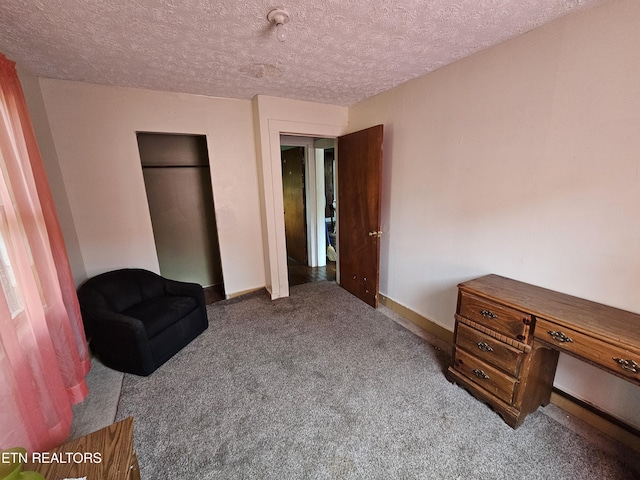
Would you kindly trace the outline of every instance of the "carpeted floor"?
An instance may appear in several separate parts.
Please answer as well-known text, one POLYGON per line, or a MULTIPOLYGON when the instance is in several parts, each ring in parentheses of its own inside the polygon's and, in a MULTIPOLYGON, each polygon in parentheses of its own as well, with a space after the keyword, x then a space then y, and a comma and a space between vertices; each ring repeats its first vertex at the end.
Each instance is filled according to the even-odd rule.
POLYGON ((113 370, 101 364, 96 358, 92 358, 92 368, 86 378, 89 393, 87 397, 82 403, 72 406, 73 414, 73 420, 69 439, 75 439, 105 427, 113 423, 117 410, 123 379, 123 373, 113 370))
POLYGON ((150 377, 125 376, 116 418, 135 417, 135 444, 144 480, 175 478, 206 479, 505 479, 630 479, 639 477, 616 456, 602 450, 540 411, 528 416, 523 426, 513 431, 496 413, 444 378, 448 356, 330 282, 320 282, 292 287, 290 297, 272 302, 263 292, 209 306, 210 328, 150 377))

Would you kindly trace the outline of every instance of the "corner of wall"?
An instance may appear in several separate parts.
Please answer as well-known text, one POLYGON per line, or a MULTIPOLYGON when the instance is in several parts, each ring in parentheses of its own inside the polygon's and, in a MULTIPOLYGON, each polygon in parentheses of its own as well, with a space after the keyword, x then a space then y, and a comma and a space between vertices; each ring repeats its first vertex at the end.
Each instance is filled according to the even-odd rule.
POLYGON ((39 79, 18 66, 18 73, 29 111, 34 130, 45 168, 54 200, 65 242, 71 270, 77 286, 87 278, 87 273, 79 242, 67 193, 59 163, 58 156, 53 138, 39 79))

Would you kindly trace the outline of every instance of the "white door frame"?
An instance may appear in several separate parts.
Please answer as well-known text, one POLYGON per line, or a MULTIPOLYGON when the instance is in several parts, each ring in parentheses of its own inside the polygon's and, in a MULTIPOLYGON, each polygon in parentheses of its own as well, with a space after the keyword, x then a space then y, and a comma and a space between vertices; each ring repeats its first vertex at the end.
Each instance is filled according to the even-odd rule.
POLYGON ((348 132, 348 108, 322 104, 317 104, 273 97, 259 95, 253 98, 254 120, 258 166, 258 176, 261 201, 261 212, 263 224, 263 243, 265 278, 265 287, 273 300, 289 296, 289 288, 283 206, 282 175, 280 148, 280 135, 298 135, 316 138, 336 138, 348 132))
POLYGON ((289 296, 289 289, 287 265, 286 244, 284 230, 284 222, 281 161, 280 150, 280 135, 292 135, 309 136, 315 138, 336 138, 345 133, 346 127, 329 125, 305 125, 302 129, 299 123, 277 120, 268 120, 269 131, 268 138, 269 163, 262 162, 263 170, 268 165, 269 175, 264 177, 270 182, 270 188, 264 192, 265 212, 273 212, 273 224, 268 217, 266 224, 267 244, 266 252, 269 256, 265 259, 271 268, 267 270, 269 277, 267 287, 272 299, 280 298, 289 296))

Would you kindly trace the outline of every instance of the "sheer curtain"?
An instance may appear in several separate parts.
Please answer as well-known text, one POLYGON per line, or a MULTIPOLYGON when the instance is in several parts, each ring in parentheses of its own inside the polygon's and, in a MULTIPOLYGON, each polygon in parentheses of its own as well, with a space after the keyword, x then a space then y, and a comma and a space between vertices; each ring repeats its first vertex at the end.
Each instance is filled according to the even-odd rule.
POLYGON ((71 405, 82 401, 87 395, 85 376, 91 366, 74 285, 57 216, 14 63, 0 53, 0 347, 0 449, 19 445, 31 451, 48 449, 61 443, 68 437, 72 418, 71 405))

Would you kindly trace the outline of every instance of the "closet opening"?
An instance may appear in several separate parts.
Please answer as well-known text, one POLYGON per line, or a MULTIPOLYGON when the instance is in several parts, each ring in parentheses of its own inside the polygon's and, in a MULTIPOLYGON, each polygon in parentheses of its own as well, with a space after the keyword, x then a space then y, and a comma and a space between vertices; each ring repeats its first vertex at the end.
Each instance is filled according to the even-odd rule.
POLYGON ((198 283, 204 287, 206 304, 225 298, 223 276, 214 205, 209 158, 206 136, 202 135, 138 132, 137 139, 161 276, 172 279, 198 283))

